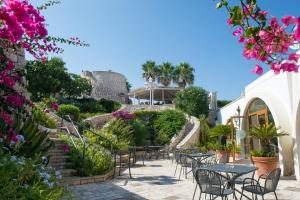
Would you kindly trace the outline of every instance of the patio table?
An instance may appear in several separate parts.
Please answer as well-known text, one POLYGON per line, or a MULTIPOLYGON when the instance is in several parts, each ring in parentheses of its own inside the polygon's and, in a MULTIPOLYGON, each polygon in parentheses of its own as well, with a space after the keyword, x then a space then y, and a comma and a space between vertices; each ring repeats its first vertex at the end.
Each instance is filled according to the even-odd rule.
POLYGON ((150 154, 150 160, 152 157, 152 153, 156 154, 156 159, 158 159, 159 155, 160 148, 161 149, 165 147, 163 146, 146 146, 145 148, 147 152, 147 149, 150 154))
MULTIPOLYGON (((245 165, 239 164, 214 164, 216 165, 212 165, 204 167, 199 167, 202 169, 208 170, 221 173, 226 173, 227 175, 229 185, 231 186, 234 191, 236 191, 242 195, 242 193, 237 189, 235 188, 234 181, 237 178, 243 175, 256 171, 257 168, 254 166, 245 165), (229 174, 233 174, 232 175, 230 178, 229 174)), ((243 195, 245 197, 251 200, 251 198, 250 198, 244 194, 243 195)), ((234 192, 234 196, 236 200, 237 198, 234 192)))

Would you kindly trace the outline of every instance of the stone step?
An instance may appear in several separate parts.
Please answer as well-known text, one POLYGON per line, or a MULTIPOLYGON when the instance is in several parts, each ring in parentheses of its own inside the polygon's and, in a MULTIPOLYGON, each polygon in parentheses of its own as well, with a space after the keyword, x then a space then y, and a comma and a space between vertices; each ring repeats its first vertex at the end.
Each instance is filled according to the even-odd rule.
POLYGON ((63 162, 59 163, 49 163, 50 167, 51 166, 57 170, 66 169, 70 169, 72 167, 72 163, 70 162, 63 162))
POLYGON ((51 156, 49 162, 52 163, 58 163, 67 161, 71 158, 69 156, 65 155, 53 155, 55 156, 51 156))
POLYGON ((61 174, 63 177, 75 176, 77 173, 78 172, 74 169, 62 169, 58 170, 61 174))

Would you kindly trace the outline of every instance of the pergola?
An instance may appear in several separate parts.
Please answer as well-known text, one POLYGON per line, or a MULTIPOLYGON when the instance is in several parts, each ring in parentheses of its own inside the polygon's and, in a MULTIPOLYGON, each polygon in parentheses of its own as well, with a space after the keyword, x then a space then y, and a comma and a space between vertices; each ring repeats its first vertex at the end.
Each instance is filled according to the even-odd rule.
POLYGON ((140 101, 141 100, 149 100, 150 104, 154 105, 153 104, 154 101, 161 101, 165 103, 166 101, 171 102, 175 97, 177 92, 182 91, 182 88, 176 87, 169 87, 158 86, 156 87, 150 88, 152 87, 145 87, 136 89, 128 93, 129 97, 134 98, 140 101))

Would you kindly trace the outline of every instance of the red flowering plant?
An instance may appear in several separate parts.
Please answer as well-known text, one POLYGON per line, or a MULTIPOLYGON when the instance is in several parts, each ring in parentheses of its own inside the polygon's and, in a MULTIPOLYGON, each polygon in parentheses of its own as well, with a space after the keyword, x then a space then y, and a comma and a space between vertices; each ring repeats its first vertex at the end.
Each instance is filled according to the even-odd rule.
POLYGON ((229 14, 229 17, 227 21, 228 25, 235 28, 233 35, 239 38, 239 42, 244 45, 243 55, 248 59, 253 59, 258 62, 252 71, 257 74, 261 75, 263 72, 263 68, 259 65, 262 63, 269 65, 271 69, 277 74, 281 72, 298 72, 300 55, 290 48, 288 48, 300 42, 300 17, 286 16, 280 19, 269 15, 267 11, 260 8, 257 3, 257 0, 239 0, 239 5, 229 6, 229 0, 222 0, 217 3, 217 8, 225 7, 229 14))
MULTIPOLYGON (((31 54, 35 59, 46 60, 49 53, 61 53, 63 50, 56 45, 57 42, 70 44, 78 46, 88 46, 88 44, 82 42, 77 38, 71 38, 68 40, 49 36, 46 28, 45 19, 41 14, 40 10, 44 9, 53 4, 58 3, 57 1, 50 1, 44 5, 38 8, 33 7, 28 0, 0 0, 0 137, 1 141, 15 141, 15 136, 22 133, 17 133, 14 129, 14 116, 26 118, 31 117, 31 108, 33 105, 24 88, 25 84, 25 80, 21 77, 25 74, 23 70, 16 67, 15 60, 10 59, 11 55, 16 55, 24 50, 31 54)), ((54 109, 57 108, 57 105, 53 105, 54 109)))

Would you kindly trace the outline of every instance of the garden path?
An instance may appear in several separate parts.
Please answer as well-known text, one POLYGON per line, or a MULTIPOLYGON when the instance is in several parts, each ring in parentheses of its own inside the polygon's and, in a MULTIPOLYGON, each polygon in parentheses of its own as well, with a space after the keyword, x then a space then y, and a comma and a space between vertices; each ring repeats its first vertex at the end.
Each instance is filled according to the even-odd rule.
MULTIPOLYGON (((78 198, 84 200, 151 200, 191 200, 192 198, 195 185, 193 182, 191 174, 189 174, 188 179, 182 179, 178 181, 178 170, 176 177, 174 177, 175 165, 169 160, 154 160, 150 161, 146 161, 145 166, 139 165, 131 169, 134 179, 128 179, 128 174, 126 170, 122 176, 104 183, 93 184, 74 186, 70 188, 77 194, 78 198)), ((293 180, 280 180, 277 192, 279 200, 300 200, 300 184, 293 180)), ((276 198, 271 195, 267 195, 264 200, 272 200, 276 198)), ((195 199, 199 198, 198 190, 195 199)), ((232 197, 228 198, 232 200, 232 197)))

